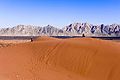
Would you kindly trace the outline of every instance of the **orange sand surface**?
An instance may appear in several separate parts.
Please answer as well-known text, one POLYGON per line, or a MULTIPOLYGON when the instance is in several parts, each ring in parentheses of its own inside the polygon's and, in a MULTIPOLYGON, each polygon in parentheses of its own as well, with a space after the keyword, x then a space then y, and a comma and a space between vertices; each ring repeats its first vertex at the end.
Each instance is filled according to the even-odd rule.
POLYGON ((88 38, 60 39, 46 37, 42 37, 37 39, 32 42, 23 43, 2 48, 0 48, 0 80, 120 80, 120 44, 111 41, 107 41, 96 39, 88 38))
POLYGON ((6 47, 17 44, 23 43, 30 42, 30 40, 0 40, 0 48, 6 47))

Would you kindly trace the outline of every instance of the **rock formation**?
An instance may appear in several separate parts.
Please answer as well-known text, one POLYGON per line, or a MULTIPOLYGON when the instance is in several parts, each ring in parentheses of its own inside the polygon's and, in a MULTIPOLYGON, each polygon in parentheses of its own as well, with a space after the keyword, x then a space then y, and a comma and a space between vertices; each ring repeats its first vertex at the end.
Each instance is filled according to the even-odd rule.
POLYGON ((94 25, 86 23, 73 23, 75 24, 70 24, 70 25, 65 27, 64 30, 68 32, 67 33, 70 35, 71 35, 75 36, 73 35, 78 36, 84 34, 87 36, 91 36, 102 37, 119 37, 120 35, 120 25, 116 24, 108 25, 100 24, 102 25, 94 25))
POLYGON ((54 27, 50 25, 45 26, 45 27, 36 26, 26 25, 28 26, 24 25, 20 25, 10 28, 1 28, 0 31, 0 36, 83 36, 81 35, 85 34, 85 36, 89 36, 102 37, 119 37, 120 35, 120 25, 116 24, 108 25, 100 24, 102 25, 94 25, 86 23, 75 23, 64 27, 65 28, 59 29, 54 27))

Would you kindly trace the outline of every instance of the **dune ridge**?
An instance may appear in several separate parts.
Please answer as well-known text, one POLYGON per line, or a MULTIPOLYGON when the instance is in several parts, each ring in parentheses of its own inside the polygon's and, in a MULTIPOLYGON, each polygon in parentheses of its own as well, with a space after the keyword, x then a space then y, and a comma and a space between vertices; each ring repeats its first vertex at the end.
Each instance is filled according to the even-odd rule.
POLYGON ((46 37, 42 37, 32 41, 34 42, 23 43, 12 46, 7 47, 0 49, 0 79, 3 80, 120 80, 120 63, 119 65, 120 59, 120 44, 115 43, 115 42, 99 40, 100 39, 85 38, 63 39, 59 39, 46 37))

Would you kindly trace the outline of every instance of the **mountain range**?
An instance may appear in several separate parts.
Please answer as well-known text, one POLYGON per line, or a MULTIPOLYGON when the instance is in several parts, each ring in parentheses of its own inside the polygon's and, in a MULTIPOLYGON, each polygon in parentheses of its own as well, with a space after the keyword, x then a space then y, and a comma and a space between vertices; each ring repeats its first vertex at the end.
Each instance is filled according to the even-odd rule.
POLYGON ((48 25, 44 27, 37 26, 27 25, 18 25, 14 27, 10 28, 1 28, 0 31, 0 36, 82 36, 84 34, 86 36, 102 37, 120 37, 120 25, 118 24, 105 25, 103 24, 99 25, 95 25, 87 23, 75 23, 71 24, 62 28, 62 29, 57 28, 50 25, 48 25))

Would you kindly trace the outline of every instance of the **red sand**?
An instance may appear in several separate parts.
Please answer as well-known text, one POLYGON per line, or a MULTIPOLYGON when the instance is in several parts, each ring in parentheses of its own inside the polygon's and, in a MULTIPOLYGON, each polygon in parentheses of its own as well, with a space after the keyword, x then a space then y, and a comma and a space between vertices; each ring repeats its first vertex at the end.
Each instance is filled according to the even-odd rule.
POLYGON ((59 39, 44 37, 42 37, 32 42, 24 43, 19 44, 3 48, 0 48, 0 80, 120 80, 120 44, 110 41, 105 41, 97 39, 85 38, 65 39, 59 39))
POLYGON ((12 45, 16 45, 17 44, 30 42, 30 40, 0 40, 0 48, 7 47, 12 45))

